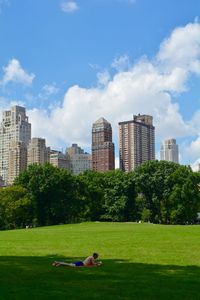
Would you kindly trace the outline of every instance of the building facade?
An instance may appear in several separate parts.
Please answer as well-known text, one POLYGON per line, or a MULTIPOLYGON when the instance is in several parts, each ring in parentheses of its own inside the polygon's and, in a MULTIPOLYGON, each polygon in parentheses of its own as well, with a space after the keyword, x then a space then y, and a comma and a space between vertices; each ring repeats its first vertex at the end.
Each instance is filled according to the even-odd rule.
POLYGON ((119 124, 119 149, 120 169, 121 169, 127 172, 133 170, 144 162, 150 160, 155 160, 155 128, 153 125, 153 117, 148 115, 139 115, 137 116, 133 116, 133 120, 121 122, 119 124))
POLYGON ((5 183, 1 175, 0 177, 0 188, 5 186, 5 183))
POLYGON ((92 164, 91 159, 91 154, 84 152, 84 150, 76 144, 72 144, 72 146, 66 149, 66 154, 68 154, 70 161, 70 170, 72 174, 77 175, 91 169, 92 164))
POLYGON ((11 140, 9 149, 8 162, 8 172, 7 183, 9 184, 13 184, 14 180, 22 171, 26 170, 27 166, 27 147, 25 143, 20 141, 11 140))
POLYGON ((50 148, 48 147, 46 147, 46 140, 42 138, 32 138, 29 144, 27 151, 27 164, 30 165, 35 163, 43 165, 44 164, 50 161, 50 148))
POLYGON ((61 152, 56 150, 51 150, 50 153, 50 162, 53 166, 66 169, 70 170, 70 161, 68 156, 61 152))
POLYGON ((103 118, 100 118, 93 124, 92 129, 92 169, 98 172, 104 172, 110 170, 114 170, 115 168, 114 144, 112 141, 112 129, 111 125, 108 121, 103 118))
POLYGON ((10 108, 12 109, 3 112, 3 116, 2 121, 0 125, 0 177, 1 175, 6 184, 8 180, 8 165, 9 153, 10 145, 11 141, 19 142, 23 142, 27 147, 31 138, 31 125, 28 121, 28 117, 26 115, 26 111, 24 107, 16 106, 14 106, 10 108))
POLYGON ((75 155, 76 154, 84 154, 84 150, 80 147, 79 148, 78 144, 73 143, 71 147, 66 148, 66 153, 70 155, 71 156, 75 155))
POLYGON ((160 153, 160 159, 163 160, 170 161, 175 163, 179 163, 179 154, 178 145, 176 143, 176 139, 167 139, 162 143, 160 153))

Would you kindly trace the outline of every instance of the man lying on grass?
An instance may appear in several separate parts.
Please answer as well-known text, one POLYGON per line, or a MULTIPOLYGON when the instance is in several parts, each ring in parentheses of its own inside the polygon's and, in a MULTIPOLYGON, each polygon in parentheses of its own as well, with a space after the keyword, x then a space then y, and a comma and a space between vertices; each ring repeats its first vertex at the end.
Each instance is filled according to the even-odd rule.
POLYGON ((93 253, 93 255, 88 257, 85 260, 81 261, 77 261, 72 263, 68 263, 56 261, 51 265, 58 267, 60 266, 73 267, 84 267, 82 266, 89 267, 96 267, 101 265, 102 263, 101 261, 97 262, 96 259, 97 259, 99 255, 97 253, 93 253))

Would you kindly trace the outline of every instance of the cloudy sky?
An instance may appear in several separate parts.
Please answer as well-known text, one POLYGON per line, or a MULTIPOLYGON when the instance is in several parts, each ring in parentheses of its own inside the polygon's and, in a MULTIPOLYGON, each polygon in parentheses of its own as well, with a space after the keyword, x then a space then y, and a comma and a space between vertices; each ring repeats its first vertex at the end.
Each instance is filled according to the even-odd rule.
POLYGON ((48 145, 55 149, 62 150, 73 143, 77 143, 90 153, 92 123, 102 116, 112 124, 114 141, 116 146, 116 162, 118 159, 118 122, 132 119, 133 114, 149 114, 153 116, 156 129, 156 153, 159 160, 159 151, 161 142, 166 138, 176 138, 180 149, 180 163, 185 164, 191 164, 194 169, 200 159, 200 0, 76 0, 0 0, 0 113, 12 105, 17 104, 25 106, 32 126, 32 137, 45 137, 48 145))

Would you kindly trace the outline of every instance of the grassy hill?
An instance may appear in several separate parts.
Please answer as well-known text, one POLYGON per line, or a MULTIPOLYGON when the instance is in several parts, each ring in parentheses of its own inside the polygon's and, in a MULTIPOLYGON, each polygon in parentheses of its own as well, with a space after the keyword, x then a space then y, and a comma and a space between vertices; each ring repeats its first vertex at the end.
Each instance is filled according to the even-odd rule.
POLYGON ((0 300, 30 299, 36 299, 114 299, 182 299, 200 299, 199 293, 200 281, 200 226, 167 226, 148 224, 122 223, 81 223, 83 224, 65 225, 0 232, 0 300), (62 267, 56 268, 51 265, 54 260, 71 261, 79 260, 93 253, 98 252, 104 265, 98 268, 66 268, 62 267))

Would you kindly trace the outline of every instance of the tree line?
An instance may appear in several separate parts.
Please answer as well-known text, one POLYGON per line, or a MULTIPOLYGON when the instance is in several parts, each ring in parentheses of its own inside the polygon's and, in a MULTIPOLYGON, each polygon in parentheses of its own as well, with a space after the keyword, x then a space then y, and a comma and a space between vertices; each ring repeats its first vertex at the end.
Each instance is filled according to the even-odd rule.
POLYGON ((104 173, 99 173, 92 171, 88 171, 78 176, 74 176, 64 169, 60 169, 49 164, 43 165, 33 164, 25 171, 18 176, 12 186, 0 189, 0 229, 22 228, 26 226, 40 226, 80 222, 87 221, 104 221, 127 222, 141 221, 164 224, 194 224, 197 220, 197 212, 200 211, 200 173, 192 171, 190 167, 164 161, 148 161, 132 172, 126 173, 119 170, 111 171, 104 173))

